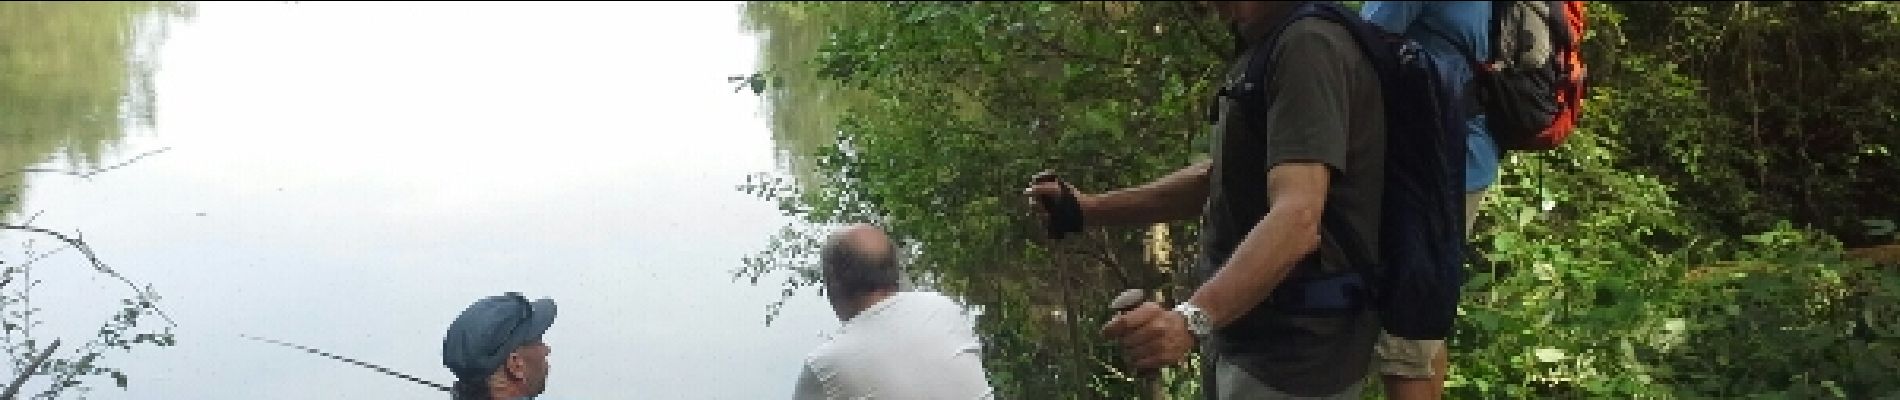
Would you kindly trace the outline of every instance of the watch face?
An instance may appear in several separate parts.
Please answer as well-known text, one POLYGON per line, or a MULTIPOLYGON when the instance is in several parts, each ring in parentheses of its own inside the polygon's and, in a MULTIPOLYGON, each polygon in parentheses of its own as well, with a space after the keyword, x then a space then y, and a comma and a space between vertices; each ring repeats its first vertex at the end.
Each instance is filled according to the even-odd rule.
POLYGON ((1186 321, 1187 327, 1192 333, 1198 336, 1203 336, 1209 333, 1210 329, 1205 313, 1197 307, 1184 302, 1181 306, 1177 307, 1177 311, 1181 313, 1186 321))

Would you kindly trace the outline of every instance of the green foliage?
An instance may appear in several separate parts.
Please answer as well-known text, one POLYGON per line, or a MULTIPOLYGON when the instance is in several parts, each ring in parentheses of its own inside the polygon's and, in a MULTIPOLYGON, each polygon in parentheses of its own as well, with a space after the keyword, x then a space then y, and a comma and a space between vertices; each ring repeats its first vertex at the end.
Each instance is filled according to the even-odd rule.
MULTIPOLYGON (((108 378, 114 387, 127 388, 128 375, 106 363, 109 354, 129 351, 141 347, 167 347, 177 345, 169 319, 155 327, 150 318, 162 315, 157 307, 158 295, 149 287, 139 287, 127 281, 128 296, 119 301, 121 308, 102 323, 92 338, 83 340, 77 337, 56 337, 34 330, 52 318, 84 318, 67 310, 49 310, 36 304, 34 300, 43 281, 35 277, 34 271, 59 253, 77 254, 102 274, 124 279, 96 258, 83 241, 76 239, 50 251, 36 252, 30 248, 18 260, 0 260, 5 267, 0 274, 0 315, 4 315, 5 324, 0 324, 0 345, 15 363, 14 375, 26 368, 26 361, 34 358, 56 340, 64 344, 32 375, 49 377, 45 388, 32 395, 36 399, 51 399, 89 392, 96 387, 88 382, 108 378)), ((6 231, 39 234, 50 232, 35 228, 9 225, 6 231)), ((84 267, 80 265, 55 265, 56 268, 84 267)), ((35 393, 28 389, 20 393, 35 393)))
MULTIPOLYGON (((1587 50, 1592 88, 1578 133, 1558 151, 1511 154, 1481 213, 1471 277, 1453 346, 1449 398, 1542 398, 1875 397, 1898 394, 1900 272, 1843 260, 1842 249, 1892 241, 1863 222, 1900 219, 1900 198, 1874 188, 1899 187, 1900 109, 1892 90, 1900 80, 1900 4, 1879 2, 1790 3, 1591 2, 1587 50)), ((1179 270, 1194 253, 1193 224, 1092 230, 1084 239, 1048 244, 1018 193, 1031 173, 1053 167, 1083 190, 1096 191, 1141 184, 1201 157, 1210 82, 1224 66, 1231 39, 1193 2, 893 2, 885 3, 753 3, 747 12, 792 16, 753 25, 769 32, 765 70, 745 80, 772 102, 782 138, 785 118, 832 121, 804 136, 812 150, 791 154, 812 164, 793 179, 761 173, 743 188, 802 218, 734 273, 753 282, 783 272, 787 297, 815 283, 810 255, 826 224, 882 221, 911 247, 911 265, 936 288, 978 304, 992 382, 1005 398, 1128 398, 1139 390, 1119 373, 1114 351, 1095 334, 1109 296, 1127 287, 1160 288, 1167 299, 1181 296, 1179 270), (823 86, 826 96, 799 94, 823 86)), ((1197 392, 1190 367, 1167 379, 1177 397, 1197 392)))
MULTIPOLYGON (((150 84, 154 51, 171 17, 190 17, 193 8, 187 3, 169 2, 0 2, 0 144, 0 212, 0 219, 11 220, 21 205, 19 198, 26 175, 46 171, 27 168, 61 155, 69 169, 96 165, 127 130, 151 124, 153 92, 150 84)), ((28 387, 20 393, 36 399, 49 399, 86 393, 104 381, 125 389, 129 376, 108 364, 109 355, 147 346, 165 347, 176 345, 169 323, 154 328, 149 318, 158 314, 157 297, 149 287, 138 287, 93 258, 81 240, 74 239, 53 250, 38 253, 29 248, 22 257, 0 259, 0 346, 15 363, 3 380, 9 384, 27 361, 58 339, 62 345, 34 374, 47 386, 39 390, 28 387), (52 310, 32 302, 42 281, 34 278, 33 269, 57 261, 56 254, 83 255, 93 269, 128 284, 117 312, 105 317, 93 338, 55 337, 34 329, 50 319, 87 318, 55 304, 52 310)), ((37 236, 56 232, 8 223, 6 232, 37 236)), ((101 296, 98 301, 111 302, 115 297, 101 296)), ((57 265, 66 268, 88 265, 57 265)))
MULTIPOLYGON (((910 266, 938 289, 984 306, 979 328, 985 339, 994 382, 1005 398, 1099 397, 1132 390, 1128 380, 1111 378, 1118 362, 1096 334, 1109 298, 1124 287, 1164 288, 1175 260, 1147 261, 1141 250, 1146 235, 1128 230, 1097 231, 1084 240, 1048 248, 1017 189, 1036 171, 1052 167, 1085 187, 1125 186, 1168 172, 1200 149, 1190 143, 1204 123, 1198 119, 1209 79, 1218 69, 1218 47, 1226 45, 1223 34, 1202 23, 1206 11, 1191 3, 757 3, 748 8, 767 9, 825 27, 823 44, 805 65, 794 59, 768 64, 763 74, 789 88, 810 87, 816 78, 836 83, 836 90, 861 94, 825 97, 826 103, 803 103, 798 111, 837 109, 835 138, 812 153, 822 185, 805 185, 761 174, 746 187, 814 225, 790 227, 738 274, 754 281, 767 274, 786 270, 788 291, 810 286, 817 276, 809 267, 819 225, 878 220, 913 248, 910 266), (1202 49, 1188 54, 1161 50, 1182 48, 1202 49)), ((795 94, 773 89, 765 91, 775 105, 795 94)), ((766 41, 793 41, 774 28, 766 41)), ((1175 238, 1176 248, 1190 248, 1187 238, 1175 238)), ((784 31, 813 34, 807 26, 784 31)))
POLYGON ((1879 244, 1887 239, 1865 235, 1861 220, 1872 218, 1896 219, 1900 198, 1874 189, 1900 186, 1900 158, 1893 152, 1900 147, 1900 97, 1893 89, 1900 73, 1900 24, 1894 23, 1900 5, 1889 2, 1637 2, 1616 4, 1629 21, 1598 25, 1597 34, 1610 34, 1615 41, 1596 41, 1600 61, 1617 63, 1617 71, 1597 66, 1604 87, 1628 87, 1632 96, 1616 99, 1642 102, 1652 95, 1674 96, 1683 91, 1697 93, 1696 111, 1649 102, 1658 109, 1635 109, 1627 123, 1644 122, 1668 123, 1677 129, 1644 130, 1649 134, 1617 136, 1629 140, 1630 164, 1676 185, 1684 203, 1735 205, 1703 211, 1715 228, 1725 232, 1762 232, 1781 219, 1819 227, 1852 246, 1879 244), (1672 74, 1688 81, 1681 85, 1639 81, 1672 74), (1672 122, 1668 111, 1693 111, 1672 122), (1642 57, 1632 63, 1625 57, 1642 57), (1642 84, 1624 85, 1630 79, 1642 84))

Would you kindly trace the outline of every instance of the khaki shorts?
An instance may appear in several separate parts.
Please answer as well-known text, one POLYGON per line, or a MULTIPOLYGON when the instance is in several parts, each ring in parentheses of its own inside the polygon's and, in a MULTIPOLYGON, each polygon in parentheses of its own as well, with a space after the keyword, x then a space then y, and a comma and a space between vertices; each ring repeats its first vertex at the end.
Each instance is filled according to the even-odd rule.
MULTIPOLYGON (((1404 339, 1382 332, 1375 346, 1375 356, 1379 373, 1383 375, 1395 375, 1410 378, 1424 378, 1443 375, 1446 371, 1433 371, 1433 360, 1441 352, 1446 351, 1444 340, 1420 340, 1404 339)), ((1484 196, 1484 191, 1470 192, 1466 198, 1465 207, 1468 236, 1475 225, 1475 218, 1484 196)))
POLYGON ((1381 375, 1393 375, 1408 378, 1426 378, 1440 375, 1445 371, 1434 371, 1433 362, 1438 353, 1445 351, 1444 340, 1422 340, 1404 339, 1382 332, 1375 346, 1375 354, 1376 368, 1381 375))

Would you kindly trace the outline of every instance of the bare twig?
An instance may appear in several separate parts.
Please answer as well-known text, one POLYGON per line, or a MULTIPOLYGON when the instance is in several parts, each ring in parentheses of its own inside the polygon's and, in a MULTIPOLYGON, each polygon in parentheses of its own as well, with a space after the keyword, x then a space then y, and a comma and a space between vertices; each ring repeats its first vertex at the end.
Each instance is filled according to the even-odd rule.
MULTIPOLYGON (((83 254, 96 270, 115 278, 126 284, 136 293, 143 297, 149 295, 149 293, 127 278, 117 272, 98 259, 89 246, 81 239, 72 238, 58 232, 38 227, 21 225, 0 224, 0 229, 23 231, 43 234, 51 236, 78 250, 83 254)), ((174 327, 178 326, 173 319, 156 307, 152 307, 152 311, 174 327)))
POLYGON ((89 178, 93 176, 129 165, 146 157, 164 152, 170 150, 170 147, 163 148, 139 154, 117 164, 101 168, 95 168, 88 171, 73 171, 61 169, 35 168, 28 168, 0 175, 3 176, 26 173, 55 173, 69 175, 84 178, 89 178))
POLYGON ((320 350, 290 343, 264 338, 245 335, 239 335, 245 338, 293 348, 371 369, 382 373, 437 389, 441 391, 451 391, 450 387, 391 370, 386 368, 365 362, 327 353, 320 350))
POLYGON ((55 255, 59 254, 63 251, 72 247, 59 247, 47 252, 34 255, 32 258, 20 264, 20 268, 29 268, 38 262, 55 255))
POLYGON ((25 381, 35 373, 38 369, 51 355, 60 346, 60 341, 56 339, 50 345, 31 361, 25 369, 6 388, 4 392, 0 392, 0 400, 14 400, 25 381))
MULTIPOLYGON (((96 270, 123 282, 142 298, 152 294, 117 272, 98 259, 95 254, 81 238, 68 237, 58 232, 30 225, 42 214, 37 212, 19 225, 8 224, 0 225, 0 229, 24 231, 49 235, 66 243, 72 248, 79 249, 96 270)), ((72 171, 53 169, 41 169, 31 168, 0 174, 1 177, 24 173, 58 173, 86 178, 130 165, 150 156, 162 153, 172 148, 166 147, 139 154, 119 163, 101 168, 95 168, 88 171, 72 171)), ((173 327, 177 326, 175 320, 158 308, 152 306, 152 311, 173 327)), ((28 266, 63 249, 61 248, 35 258, 24 264, 28 266)))
POLYGON ((20 224, 24 225, 32 225, 33 221, 37 220, 39 216, 43 215, 44 210, 40 210, 42 211, 37 211, 32 215, 28 217, 25 221, 20 224))
POLYGON ((1062 258, 1056 258, 1054 263, 1063 304, 1063 315, 1069 338, 1069 342, 1065 348, 1068 352, 1069 372, 1062 374, 1065 379, 1071 379, 1086 374, 1082 363, 1087 353, 1082 349, 1083 345, 1077 312, 1077 307, 1071 288, 1071 282, 1068 276, 1068 270, 1075 266, 1067 265, 1062 258))

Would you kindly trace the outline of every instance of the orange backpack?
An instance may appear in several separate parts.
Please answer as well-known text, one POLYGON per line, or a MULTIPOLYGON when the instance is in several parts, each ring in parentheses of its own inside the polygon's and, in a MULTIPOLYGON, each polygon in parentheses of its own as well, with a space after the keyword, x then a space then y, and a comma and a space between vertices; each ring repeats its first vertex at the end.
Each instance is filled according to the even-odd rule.
POLYGON ((1491 25, 1491 59, 1478 61, 1468 47, 1459 49, 1474 66, 1477 99, 1486 116, 1488 130, 1501 148, 1507 150, 1548 150, 1556 148, 1575 128, 1586 89, 1586 69, 1580 54, 1580 46, 1585 33, 1585 9, 1582 1, 1493 1, 1493 19, 1491 25))

